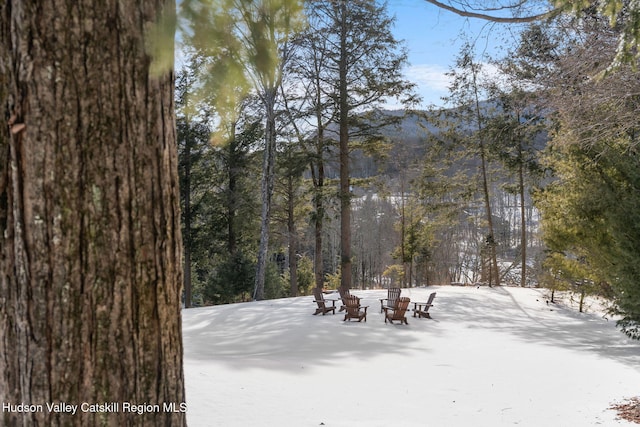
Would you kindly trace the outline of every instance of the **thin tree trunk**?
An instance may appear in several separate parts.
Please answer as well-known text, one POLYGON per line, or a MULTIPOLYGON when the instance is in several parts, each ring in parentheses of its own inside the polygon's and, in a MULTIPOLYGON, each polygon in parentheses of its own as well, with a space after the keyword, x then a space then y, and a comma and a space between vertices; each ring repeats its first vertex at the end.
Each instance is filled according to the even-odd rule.
POLYGON ((315 208, 315 224, 314 228, 315 246, 314 269, 316 287, 319 289, 323 289, 324 279, 323 244, 323 229, 324 219, 323 192, 324 170, 321 159, 318 168, 318 184, 316 187, 316 195, 314 196, 315 208))
POLYGON ((581 313, 583 313, 584 309, 584 304, 586 293, 584 289, 581 289, 580 292, 579 311, 581 313))
POLYGON ((265 95, 266 111, 265 142, 265 148, 263 160, 263 170, 261 190, 261 197, 262 203, 260 240, 257 259, 255 286, 253 298, 256 300, 260 300, 264 299, 264 288, 268 254, 269 234, 269 226, 271 214, 271 200, 273 192, 275 175, 276 139, 275 118, 275 105, 276 89, 267 91, 265 95))
POLYGON ((351 204, 349 158, 349 127, 348 123, 349 115, 349 108, 347 74, 347 21, 347 12, 346 1, 342 0, 339 5, 341 21, 340 30, 339 87, 339 153, 340 175, 340 186, 339 190, 341 213, 341 286, 343 290, 351 289, 352 275, 351 244, 351 204))
POLYGON ((400 169, 401 193, 401 247, 400 245, 401 253, 401 262, 403 267, 403 271, 402 286, 407 288, 407 278, 410 278, 410 274, 407 274, 407 266, 405 249, 406 247, 406 232, 405 191, 405 175, 404 168, 400 169))
POLYGON ((120 0, 6 1, 0 3, 0 116, 11 121, 0 129, 0 354, 0 401, 6 404, 30 403, 43 405, 43 412, 2 411, 0 424, 8 426, 185 426, 185 413, 168 411, 164 404, 184 403, 180 301, 182 281, 182 261, 172 73, 150 78, 150 59, 146 53, 144 32, 164 8, 174 8, 173 2, 120 0), (118 402, 120 409, 102 413, 78 410, 75 415, 47 411, 45 404, 59 402, 72 404, 118 402), (124 402, 152 405, 142 414, 124 410, 124 402))
POLYGON ((298 296, 297 265, 297 236, 295 220, 295 199, 294 177, 289 175, 287 186, 288 200, 287 217, 289 249, 288 253, 289 259, 289 265, 290 287, 291 296, 298 296))
POLYGON ((484 201, 487 219, 488 231, 488 235, 486 241, 490 251, 490 259, 491 265, 489 277, 489 287, 493 284, 500 285, 500 275, 497 261, 496 244, 493 223, 490 196, 488 184, 488 176, 486 164, 486 151, 484 141, 480 134, 482 129, 482 120, 476 78, 476 72, 474 68, 473 73, 473 85, 475 100, 475 107, 477 116, 481 162, 481 168, 482 182, 484 201))
POLYGON ((520 159, 519 166, 519 190, 520 194, 521 216, 521 285, 522 287, 526 286, 527 262, 527 242, 526 219, 525 198, 524 175, 524 166, 522 148, 521 143, 519 146, 519 155, 520 159))
MULTIPOLYGON (((315 79, 316 91, 316 119, 317 129, 316 150, 317 176, 313 177, 314 188, 315 222, 314 233, 315 243, 314 271, 316 288, 321 290, 324 285, 323 239, 324 213, 324 181, 325 177, 324 162, 324 130, 322 104, 322 92, 321 88, 322 84, 318 72, 315 79)), ((313 165, 311 165, 312 174, 314 170, 313 165)))
POLYGON ((491 205, 490 200, 490 196, 488 188, 488 181, 486 167, 486 157, 483 143, 481 140, 481 167, 484 201, 487 218, 488 234, 486 242, 489 249, 490 259, 489 287, 493 284, 498 285, 500 284, 499 279, 500 276, 497 262, 496 245, 493 223, 491 205))
POLYGON ((236 198, 238 197, 237 193, 238 177, 240 171, 237 162, 238 153, 237 152, 236 129, 237 123, 231 123, 230 130, 231 133, 228 146, 228 178, 229 182, 226 197, 228 223, 227 228, 228 233, 227 238, 227 246, 230 257, 230 259, 234 259, 237 251, 236 223, 237 207, 236 198))
POLYGON ((185 143, 185 178, 184 182, 185 186, 184 191, 185 198, 184 205, 184 228, 185 232, 184 241, 184 302, 186 308, 191 308, 192 304, 191 268, 192 238, 192 232, 191 225, 192 221, 191 200, 191 159, 192 137, 189 124, 187 119, 187 133, 185 143))

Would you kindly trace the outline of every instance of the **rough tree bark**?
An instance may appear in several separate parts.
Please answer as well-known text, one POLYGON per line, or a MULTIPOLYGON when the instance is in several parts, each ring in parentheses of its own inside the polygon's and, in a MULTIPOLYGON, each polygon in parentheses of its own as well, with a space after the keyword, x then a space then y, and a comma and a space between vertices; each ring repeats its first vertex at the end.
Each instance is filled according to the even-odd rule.
POLYGON ((184 426, 185 413, 168 411, 164 404, 184 403, 180 306, 182 276, 180 223, 172 73, 155 78, 149 76, 150 58, 145 52, 145 31, 165 7, 175 7, 173 2, 126 0, 24 1, 3 0, 0 4, 0 117, 5 120, 0 132, 0 399, 1 403, 42 405, 42 412, 4 411, 0 416, 0 425, 30 425, 184 426), (83 404, 120 403, 116 412, 49 413, 46 403, 83 404), (126 410, 123 403, 148 404, 147 413, 139 414, 126 410))

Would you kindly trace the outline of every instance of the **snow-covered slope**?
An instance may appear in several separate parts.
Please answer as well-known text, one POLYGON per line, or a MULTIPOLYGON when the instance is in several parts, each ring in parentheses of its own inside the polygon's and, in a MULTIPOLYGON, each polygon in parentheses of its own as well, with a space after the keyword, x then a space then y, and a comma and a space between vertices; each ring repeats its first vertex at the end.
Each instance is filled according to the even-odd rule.
POLYGON ((386 297, 386 291, 352 291, 369 305, 367 323, 343 322, 343 314, 315 316, 312 296, 183 310, 188 421, 190 426, 284 426, 456 426, 631 426, 635 424, 616 419, 616 412, 609 409, 610 405, 640 394, 640 343, 629 340, 615 328, 615 323, 595 314, 579 314, 575 310, 546 303, 544 289, 453 287, 416 288, 401 291, 413 301, 425 301, 431 292, 437 292, 431 319, 409 318, 409 326, 385 324, 378 299, 386 297))

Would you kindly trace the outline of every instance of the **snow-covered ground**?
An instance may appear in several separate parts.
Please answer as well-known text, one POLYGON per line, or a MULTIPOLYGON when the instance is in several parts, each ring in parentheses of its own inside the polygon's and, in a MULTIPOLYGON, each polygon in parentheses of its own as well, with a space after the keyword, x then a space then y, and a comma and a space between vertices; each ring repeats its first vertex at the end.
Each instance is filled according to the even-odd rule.
POLYGON ((488 427, 513 425, 538 427, 637 426, 618 418, 610 406, 640 394, 640 342, 629 340, 615 328, 615 322, 596 314, 582 314, 573 309, 546 303, 545 290, 501 287, 434 287, 405 289, 401 293, 415 301, 425 301, 431 292, 438 292, 428 320, 408 317, 409 325, 385 324, 378 299, 386 297, 386 291, 353 291, 369 309, 366 323, 344 322, 342 313, 313 316, 315 306, 312 296, 183 310, 183 319, 188 422, 191 427, 276 426, 454 426, 488 427))

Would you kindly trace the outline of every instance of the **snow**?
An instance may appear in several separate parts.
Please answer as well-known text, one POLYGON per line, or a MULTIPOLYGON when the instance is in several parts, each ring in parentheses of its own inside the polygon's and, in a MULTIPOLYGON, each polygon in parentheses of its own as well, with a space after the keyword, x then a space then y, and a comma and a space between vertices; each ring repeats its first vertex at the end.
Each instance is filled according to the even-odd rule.
POLYGON ((188 409, 187 420, 190 427, 277 426, 455 426, 637 426, 618 418, 611 405, 640 394, 640 342, 630 340, 616 329, 615 322, 595 313, 578 313, 575 309, 548 303, 544 289, 453 287, 404 288, 401 295, 425 302, 431 292, 438 292, 428 320, 408 317, 409 325, 385 324, 378 299, 386 297, 386 290, 352 291, 368 308, 367 323, 344 322, 342 313, 313 316, 315 305, 311 296, 183 310, 185 379, 188 409))

